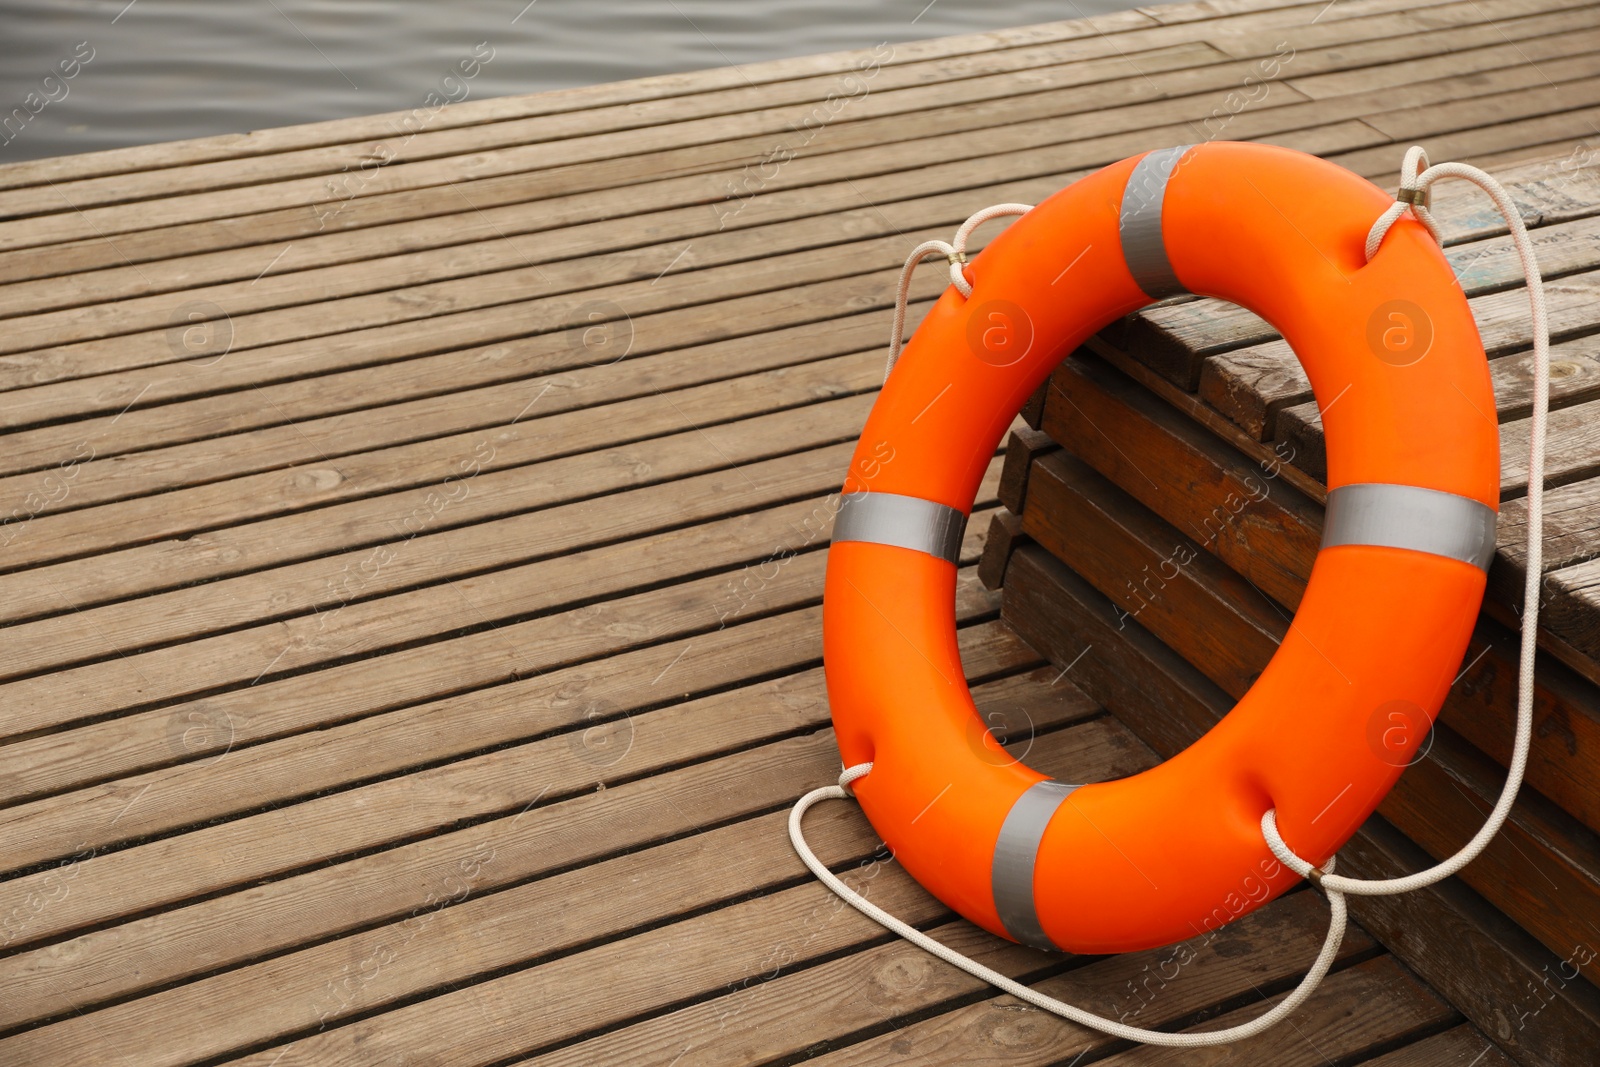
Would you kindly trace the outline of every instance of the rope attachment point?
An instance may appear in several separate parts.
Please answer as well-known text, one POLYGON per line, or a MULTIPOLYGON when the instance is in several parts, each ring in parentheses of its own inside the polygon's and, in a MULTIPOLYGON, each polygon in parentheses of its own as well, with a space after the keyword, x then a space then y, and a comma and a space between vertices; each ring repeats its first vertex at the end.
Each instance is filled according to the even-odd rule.
POLYGON ((889 351, 884 377, 886 382, 899 356, 903 343, 910 281, 916 266, 934 253, 942 255, 948 261, 951 284, 966 298, 971 296, 972 287, 965 275, 964 267, 969 262, 966 247, 972 233, 985 221, 1000 216, 1019 216, 1031 210, 1031 205, 1006 203, 991 206, 972 215, 957 229, 953 241, 931 240, 918 245, 908 257, 902 269, 897 290, 896 306, 889 351))

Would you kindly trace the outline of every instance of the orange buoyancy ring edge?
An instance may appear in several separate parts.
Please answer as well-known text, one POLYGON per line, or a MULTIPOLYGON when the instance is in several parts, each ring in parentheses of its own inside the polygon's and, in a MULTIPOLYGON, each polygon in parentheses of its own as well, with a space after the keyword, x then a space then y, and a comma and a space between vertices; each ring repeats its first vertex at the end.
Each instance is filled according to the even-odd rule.
POLYGON ((1366 180, 1322 159, 1278 147, 1209 142, 1154 152, 1110 166, 1049 197, 1007 228, 966 268, 971 297, 948 288, 920 325, 873 407, 852 460, 827 562, 823 645, 831 714, 845 765, 874 764, 852 787, 861 806, 898 861, 937 898, 986 930, 1026 944, 1085 953, 1123 952, 1175 942, 1212 929, 1270 900, 1296 881, 1264 844, 1260 819, 1270 807, 1290 848, 1320 865, 1352 835, 1392 786, 1422 731, 1398 748, 1372 744, 1368 733, 1387 708, 1413 708, 1432 721, 1463 658, 1493 553, 1500 466, 1495 406, 1484 350, 1466 300, 1438 246, 1418 220, 1402 218, 1369 263, 1363 251, 1370 224, 1394 201, 1366 180), (1222 298, 1262 315, 1288 339, 1311 381, 1325 424, 1329 496, 1321 547, 1291 629, 1252 688, 1212 730, 1166 763, 1126 779, 1092 784, 1062 784, 997 753, 966 687, 953 624, 956 565, 963 529, 981 479, 1015 413, 1060 359, 1105 325, 1156 300, 1185 292, 1222 298))

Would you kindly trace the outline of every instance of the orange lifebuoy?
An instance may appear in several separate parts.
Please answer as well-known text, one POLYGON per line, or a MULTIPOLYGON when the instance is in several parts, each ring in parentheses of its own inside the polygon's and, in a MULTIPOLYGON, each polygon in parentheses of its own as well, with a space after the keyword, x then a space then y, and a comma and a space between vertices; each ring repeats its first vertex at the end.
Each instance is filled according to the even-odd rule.
POLYGON ((1036 205, 966 267, 971 296, 948 289, 926 316, 872 409, 851 464, 827 564, 823 645, 831 713, 845 765, 873 764, 853 789, 870 821, 904 867, 943 902, 985 929, 1024 943, 1086 953, 1120 952, 1180 941, 1258 907, 1294 883, 1262 839, 1262 814, 1274 807, 1283 837, 1298 855, 1321 863, 1353 834, 1393 784, 1405 760, 1370 741, 1369 726, 1388 706, 1413 708, 1432 721, 1460 664, 1484 591, 1499 494, 1499 450, 1488 364, 1467 303, 1436 243, 1416 219, 1398 221, 1370 263, 1363 252, 1368 229, 1393 198, 1337 165, 1287 149, 1231 142, 1153 152, 1102 169, 1036 205), (954 629, 955 554, 980 480, 1015 412, 1061 358, 1114 319, 1181 291, 1223 298, 1255 311, 1281 332, 1301 359, 1324 415, 1329 493, 1323 543, 1291 629, 1254 686, 1212 731, 1163 765, 1123 780, 1080 785, 1054 782, 1021 763, 982 758, 969 739, 986 735, 965 684, 954 629))

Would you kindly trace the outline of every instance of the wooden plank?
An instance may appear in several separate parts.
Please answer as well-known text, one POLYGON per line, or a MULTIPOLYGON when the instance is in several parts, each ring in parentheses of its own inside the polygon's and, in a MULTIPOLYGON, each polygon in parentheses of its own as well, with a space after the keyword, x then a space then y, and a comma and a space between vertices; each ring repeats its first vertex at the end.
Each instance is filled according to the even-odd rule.
MULTIPOLYGON (((842 410, 881 380, 880 354, 863 352, 669 391, 655 391, 649 378, 632 385, 614 375, 566 391, 557 375, 452 398, 430 398, 383 410, 349 413, 326 420, 289 424, 231 438, 233 448, 218 456, 216 441, 184 445, 101 459, 97 440, 64 455, 97 457, 58 467, 53 477, 36 471, 3 481, 23 502, 37 508, 2 526, 8 571, 210 529, 223 541, 249 537, 249 523, 374 497, 389 500, 368 504, 398 518, 407 510, 393 494, 439 487, 447 478, 486 486, 506 482, 513 467, 575 471, 584 450, 609 451, 618 467, 637 467, 631 474, 609 473, 601 487, 650 480, 651 470, 625 458, 644 441, 694 433, 719 444, 729 436, 728 425, 769 412, 792 423, 819 400, 842 410), (160 493, 164 508, 147 502, 160 493)), ((325 535, 306 544, 304 553, 287 544, 269 552, 264 561, 314 554, 323 546, 344 543, 325 535)), ((208 564, 186 564, 193 577, 227 574, 230 561, 225 553, 208 564)), ((117 581, 117 589, 152 588, 151 583, 129 575, 117 581)), ((62 578, 74 569, 58 568, 49 579, 68 591, 78 580, 62 578)), ((182 545, 153 546, 146 554, 184 554, 182 545)), ((35 610, 19 604, 12 618, 35 610)))
MULTIPOLYGON (((1570 953, 1575 945, 1594 943, 1600 936, 1600 839, 1530 788, 1507 825, 1472 866, 1458 877, 1560 956, 1570 953)), ((1449 856, 1465 844, 1493 807, 1501 789, 1502 769, 1462 740, 1446 725, 1436 727, 1428 757, 1407 770, 1379 810, 1384 817, 1435 857, 1449 856)), ((1589 975, 1600 986, 1600 974, 1592 970, 1589 975)))
MULTIPOLYGON (((1584 138, 1591 132, 1600 109, 1591 107, 1553 113, 1536 118, 1451 131, 1427 138, 1428 147, 1442 159, 1470 160, 1487 168, 1525 164, 1530 157, 1567 156, 1583 148, 1584 138)), ((1386 184, 1394 181, 1398 166, 1392 153, 1385 155, 1378 150, 1369 148, 1329 155, 1331 159, 1361 173, 1382 175, 1378 180, 1386 184)))
MULTIPOLYGON (((309 366, 299 375, 260 352, 263 362, 252 367, 220 363, 206 368, 206 380, 228 392, 205 394, 190 365, 49 385, 14 394, 13 422, 57 422, 6 434, 16 456, 0 461, 0 474, 47 468, 92 448, 96 457, 134 452, 259 429, 286 421, 308 421, 350 411, 351 396, 362 396, 370 409, 411 402, 437 433, 473 428, 462 421, 469 416, 488 426, 510 422, 537 396, 538 405, 524 416, 534 418, 875 349, 888 337, 890 314, 883 311, 850 313, 701 344, 686 336, 681 347, 659 349, 638 328, 649 325, 663 341, 682 330, 677 312, 637 319, 632 334, 637 349, 625 361, 577 363, 571 337, 552 337, 350 370, 309 366), (106 402, 120 399, 125 411, 94 417, 106 402), (151 407, 127 407, 140 393, 159 402, 151 407), (454 407, 423 403, 439 394, 454 397, 454 407), (438 422, 462 407, 475 414, 438 422), (508 407, 519 396, 521 407, 508 407)), ((609 334, 592 335, 590 340, 627 341, 626 323, 609 334)), ((908 321, 919 322, 928 304, 920 299, 908 306, 908 321)))
POLYGON ((1003 508, 999 508, 992 514, 982 556, 978 565, 978 577, 986 589, 997 590, 1002 586, 1007 563, 1011 555, 1024 540, 1021 517, 1003 508))
POLYGON ((1592 559, 1548 573, 1544 585, 1548 597, 1546 609, 1550 617, 1550 626, 1561 634, 1575 650, 1593 660, 1600 659, 1600 610, 1600 566, 1592 559))
MULTIPOLYGON (((222 642, 213 647, 281 651, 299 636, 322 649, 308 657, 291 649, 273 670, 307 666, 337 657, 336 635, 354 637, 363 617, 389 631, 370 651, 482 620, 465 607, 441 613, 437 586, 448 582, 484 610, 519 615, 637 586, 643 576, 641 561, 675 543, 704 542, 730 531, 717 520, 763 513, 785 499, 816 498, 840 482, 855 446, 852 441, 548 508, 524 511, 462 527, 395 538, 380 545, 12 626, 6 631, 14 643, 3 674, 14 699, 44 705, 60 680, 109 656, 132 653, 166 659, 197 642, 222 642), (498 590, 510 587, 528 597, 517 605, 498 590), (608 581, 587 564, 619 568, 608 581)), ((189 690, 167 691, 174 696, 248 681, 274 657, 271 652, 250 671, 250 655, 213 677, 192 676, 189 690)), ((651 574, 656 579, 732 563, 728 539, 697 561, 682 557, 677 568, 651 574)), ((763 549, 744 541, 738 559, 757 557, 763 549)), ((761 532, 780 540, 786 535, 768 523, 761 532)), ((144 698, 153 700, 161 687, 154 685, 144 698)))
POLYGON ((1244 434, 1228 420, 1192 394, 1185 392, 1115 346, 1102 334, 1092 338, 1084 347, 1171 407, 1184 413, 1192 422, 1231 444, 1238 451, 1255 460, 1263 471, 1271 474, 1309 499, 1324 502, 1327 490, 1321 483, 1285 461, 1279 453, 1280 444, 1264 444, 1244 434))
MULTIPOLYGON (((1596 435, 1596 415, 1600 410, 1600 402, 1590 400, 1552 411, 1548 420, 1546 486, 1558 487, 1596 476, 1600 471, 1596 435)), ((1314 402, 1285 408, 1279 415, 1276 437, 1282 442, 1298 468, 1321 481, 1326 479, 1326 453, 1320 414, 1314 402)), ((1520 497, 1526 491, 1529 419, 1505 421, 1500 428, 1501 462, 1501 499, 1520 497)), ((1591 288, 1600 288, 1600 275, 1592 283, 1586 282, 1581 291, 1588 300, 1591 288)))
MULTIPOLYGON (((1455 880, 1404 897, 1351 898, 1352 915, 1431 985, 1443 991, 1477 1025, 1525 1064, 1558 1067, 1600 1027, 1600 993, 1587 982, 1570 981, 1546 993, 1538 979, 1562 961, 1455 880), (1507 1021, 1506 992, 1528 981, 1540 989, 1541 1026, 1514 1032, 1507 1021)), ((1014 557, 1001 617, 1057 664, 1071 664, 1067 679, 1103 704, 1165 757, 1181 750, 1210 728, 1232 705, 1228 696, 1135 621, 1119 632, 1112 624, 1115 609, 1109 601, 1038 546, 1025 546, 1014 557)), ((1426 865, 1428 859, 1379 818, 1373 818, 1341 851, 1341 868, 1358 877, 1390 877, 1426 865)))
MULTIPOLYGON (((1591 829, 1600 828, 1600 792, 1593 771, 1600 756, 1600 698, 1592 684, 1552 658, 1540 654, 1536 667, 1534 741, 1530 757, 1529 780, 1535 788, 1591 829)), ((1480 618, 1467 654, 1467 664, 1448 696, 1441 720, 1504 767, 1509 763, 1514 726, 1515 690, 1520 647, 1516 634, 1489 618, 1480 618)))
POLYGON ((1024 404, 1018 416, 1031 428, 1037 430, 1039 427, 1049 383, 1043 382, 1024 404))
MULTIPOLYGON (((557 275, 538 265, 269 311, 228 316, 229 357, 260 346, 299 341, 336 332, 342 337, 359 330, 406 325, 438 328, 435 320, 474 312, 480 324, 475 343, 489 343, 513 335, 507 328, 512 311, 522 320, 521 334, 557 332, 596 324, 582 308, 606 301, 628 311, 610 310, 605 320, 703 304, 713 292, 717 300, 748 296, 879 270, 903 257, 905 237, 895 236, 856 242, 841 242, 802 252, 706 267, 693 272, 661 274, 669 259, 647 274, 631 257, 599 257, 568 264, 557 275), (614 281, 621 259, 620 270, 636 281, 614 281)), ((67 343, 27 336, 18 319, 11 341, 0 346, 15 357, 4 361, 6 386, 17 389, 66 377, 180 362, 209 362, 221 351, 187 352, 169 333, 172 299, 158 300, 159 326, 138 332, 67 343), (40 342, 47 347, 36 353, 26 352, 40 342)))
MULTIPOLYGON (((1281 340, 1213 356, 1203 363, 1199 391, 1203 399, 1251 435, 1264 440, 1272 438, 1279 413, 1285 408, 1314 400, 1309 382, 1287 343, 1281 340)), ((1600 362, 1591 353, 1593 342, 1586 337, 1551 346, 1551 407, 1565 407, 1600 397, 1600 362)), ((1526 418, 1532 410, 1531 351, 1491 359, 1490 370, 1500 420, 1526 418)))
MULTIPOLYGON (((174 494, 165 521, 131 501, 72 513, 53 525, 101 523, 97 534, 71 540, 104 555, 4 576, 0 586, 18 597, 7 618, 25 618, 124 597, 382 543, 403 544, 466 525, 554 506, 569 507, 611 491, 664 492, 662 484, 757 460, 786 466, 800 461, 793 454, 851 440, 870 407, 878 370, 871 356, 813 373, 732 382, 691 398, 651 397, 648 403, 620 405, 619 414, 639 414, 641 437, 606 447, 609 409, 581 412, 593 428, 563 439, 557 427, 530 425, 521 433, 465 435, 239 479, 174 494), (742 390, 753 394, 726 413, 745 417, 694 426, 683 413, 698 398, 711 402, 695 413, 716 417, 717 402, 742 390), (178 538, 212 528, 197 544, 180 540, 116 553, 108 550, 160 536, 178 538), (252 504, 227 511, 228 489, 241 496, 260 489, 281 490, 252 504), (150 568, 140 575, 120 574, 116 565, 131 562, 150 568), (766 415, 757 414, 763 401, 787 401, 766 415), (830 392, 845 394, 835 401, 803 402, 830 392), (588 439, 595 451, 570 453, 588 439), (307 515, 307 504, 328 506, 307 515), (429 456, 413 468, 406 459, 429 456)), ((15 546, 39 556, 52 550, 22 541, 29 528, 21 526, 15 546)), ((349 598, 334 586, 308 601, 349 598)), ((367 591, 376 575, 360 574, 359 588, 367 591)), ((556 418, 571 427, 578 418, 556 418)))
MULTIPOLYGON (((1558 569, 1586 561, 1595 555, 1596 530, 1600 523, 1595 507, 1600 500, 1600 481, 1592 479, 1548 490, 1543 497, 1542 553, 1545 570, 1558 569)), ((1521 598, 1525 578, 1527 523, 1527 499, 1523 498, 1502 502, 1497 527, 1497 555, 1490 572, 1490 582, 1508 598, 1521 598)))
POLYGON ((1389 1053, 1369 1062, 1371 1067, 1513 1067, 1513 1061, 1469 1025, 1463 1025, 1389 1053))
MULTIPOLYGON (((1559 1067, 1582 1062, 1593 1050, 1593 1034, 1600 1029, 1600 996, 1590 982, 1576 980, 1591 950, 1574 946, 1555 956, 1454 878, 1427 889, 1398 897, 1369 897, 1353 903, 1352 914, 1397 956, 1441 993, 1507 1054, 1526 1067, 1559 1067)), ((1341 853, 1341 866, 1355 877, 1397 878, 1427 865, 1428 856, 1378 816, 1341 853)))
MULTIPOLYGON (((678 340, 703 348, 699 353, 677 351, 671 358, 642 366, 637 380, 625 370, 598 378, 571 378, 566 373, 596 362, 572 336, 553 337, 533 349, 509 346, 462 352, 418 365, 385 368, 302 383, 292 391, 303 397, 327 389, 372 385, 377 399, 400 400, 361 411, 350 411, 348 400, 329 417, 303 420, 293 429, 282 425, 294 419, 272 403, 283 397, 253 391, 254 400, 274 410, 268 426, 234 440, 240 460, 222 460, 212 448, 212 464, 227 463, 221 474, 240 474, 470 430, 501 429, 521 415, 540 415, 530 404, 556 398, 553 411, 585 406, 584 387, 599 385, 602 393, 592 402, 604 403, 609 393, 623 399, 653 395, 673 383, 671 369, 698 355, 708 361, 684 383, 737 377, 740 367, 731 360, 752 345, 769 343, 769 337, 747 337, 765 327, 815 321, 850 300, 868 306, 878 303, 881 286, 873 279, 800 290, 796 297, 817 300, 802 312, 766 297, 746 298, 717 308, 726 317, 719 328, 709 310, 624 321, 609 338, 621 345, 644 329, 661 328, 660 341, 678 340), (462 395, 450 395, 448 373, 460 371, 462 395), (667 380, 657 380, 658 367, 669 372, 667 380), (499 390, 489 390, 483 383, 501 383, 499 390)), ((122 459, 110 467, 144 463, 151 468, 178 467, 178 473, 144 483, 149 487, 171 488, 209 479, 192 473, 204 444, 161 452, 166 461, 122 459)), ((102 448, 109 456, 118 454, 115 418, 99 433, 78 438, 66 453, 88 472, 102 448)), ((34 505, 40 515, 84 501, 89 492, 72 479, 77 494, 70 500, 48 500, 34 505)), ((8 480, 9 496, 38 488, 38 475, 8 480)), ((851 331, 847 323, 843 331, 870 344, 865 331, 851 331)), ((70 431, 60 430, 54 441, 73 441, 70 431)), ((101 490, 94 499, 116 499, 116 493, 101 490)), ((773 359, 781 367, 796 357, 773 359)), ((203 404, 190 406, 196 413, 208 410, 203 404)))
MULTIPOLYGON (((1240 349, 1263 358, 1293 359, 1291 351, 1281 342, 1267 349, 1279 336, 1265 321, 1243 308, 1208 298, 1147 311, 1119 346, 1190 393, 1203 386, 1205 367, 1217 356, 1240 349)), ((1524 293, 1507 289, 1523 277, 1507 236, 1483 238, 1451 246, 1446 255, 1458 269, 1486 349, 1493 358, 1527 347, 1531 340, 1524 293), (1522 301, 1520 319, 1516 300, 1522 301)), ((1591 327, 1581 310, 1592 297, 1596 236, 1600 231, 1600 221, 1592 216, 1536 228, 1531 233, 1541 250, 1541 267, 1547 279, 1562 279, 1547 284, 1552 297, 1552 339, 1585 334, 1591 327)), ((1227 395, 1223 382, 1213 381, 1204 398, 1226 411, 1227 395)), ((1600 202, 1589 209, 1600 210, 1600 202)))
MULTIPOLYGON (((1521 44, 1518 39, 1508 36, 1479 49, 1425 58, 1406 56, 1407 63, 1396 62, 1399 56, 1392 41, 1365 42, 1360 52, 1367 65, 1357 70, 1300 75, 1291 69, 1285 83, 1309 98, 1316 99, 1368 91, 1386 85, 1401 85, 1410 81, 1448 77, 1469 70, 1491 69, 1500 63, 1537 62, 1536 49, 1550 47, 1554 42, 1521 44)), ((1552 33, 1593 28, 1595 15, 1592 11, 1573 10, 1545 16, 1527 25, 1552 33)))
MULTIPOLYGON (((245 396, 272 410, 270 417, 237 416, 243 397, 215 401, 223 433, 234 419, 245 430, 287 421, 303 411, 312 430, 317 415, 348 412, 352 396, 371 395, 379 412, 398 401, 426 405, 409 411, 450 412, 445 394, 479 389, 469 402, 493 395, 486 386, 538 379, 534 393, 523 395, 522 408, 548 384, 558 396, 567 390, 569 375, 595 364, 611 365, 589 354, 581 334, 557 333, 477 348, 463 332, 472 326, 467 319, 433 322, 431 330, 407 326, 409 350, 394 354, 393 364, 352 359, 362 341, 375 343, 394 331, 366 331, 331 341, 322 358, 312 357, 310 342, 260 350, 251 358, 264 361, 253 369, 245 362, 215 364, 218 386, 251 391, 245 396), (257 395, 248 378, 287 383, 257 395), (321 401, 308 399, 321 390, 321 401)), ((737 375, 737 357, 753 345, 768 343, 768 331, 788 331, 770 339, 780 342, 825 334, 832 328, 822 324, 835 315, 892 306, 893 296, 881 279, 863 276, 793 289, 794 306, 761 294, 717 305, 715 317, 703 309, 617 319, 618 327, 605 324, 607 343, 634 339, 638 356, 673 353, 639 368, 648 372, 702 355, 702 369, 685 384, 737 375)), ((97 383, 108 388, 112 417, 90 424, 81 438, 59 430, 65 449, 52 455, 41 441, 35 465, 47 465, 86 441, 97 450, 118 451, 115 412, 137 398, 143 385, 182 391, 175 379, 194 370, 185 364, 183 372, 170 368, 150 372, 141 385, 139 371, 48 387, 42 405, 29 412, 26 400, 34 391, 14 395, 11 415, 23 424, 70 415, 97 383)), ((205 434, 207 405, 187 406, 164 432, 186 441, 205 434)), ((882 334, 847 321, 836 328, 859 339, 854 344, 821 341, 824 356, 837 343, 844 353, 881 342, 882 334)), ((468 403, 494 411, 488 422, 469 423, 459 413, 446 428, 458 431, 507 423, 521 407, 502 416, 500 405, 468 403)), ((607 391, 619 391, 622 398, 651 392, 650 383, 612 380, 607 391)), ((805 360, 793 347, 782 358, 758 362, 753 369, 805 360)), ((105 410, 103 398, 81 406, 88 412, 105 410)), ((624 362, 619 373, 625 378, 637 364, 624 362)), ((595 383, 573 378, 571 385, 587 386, 595 383)))
POLYGON ((1035 458, 1060 447, 1048 435, 1035 428, 1017 428, 1012 431, 1007 443, 998 490, 998 498, 1003 507, 1015 514, 1021 514, 1023 501, 1027 491, 1027 481, 1035 458))
MULTIPOLYGON (((1329 1063, 1329 1057, 1350 1058, 1386 1049, 1426 1034, 1459 1018, 1451 1007, 1392 960, 1383 958, 1359 964, 1335 974, 1286 1023, 1252 1039, 1200 1052, 1208 1064, 1243 1064, 1270 1063, 1287 1067, 1315 1067, 1329 1063)), ((1195 1050, 1144 1046, 1102 1061, 1110 1067, 1153 1067, 1201 1062, 1195 1050)), ((1259 1013, 1259 1008, 1234 1010, 1190 1031, 1206 1031, 1241 1024, 1259 1013)))
MULTIPOLYGON (((590 659, 525 677, 472 678, 478 689, 385 711, 383 703, 339 707, 315 734, 289 733, 296 726, 318 723, 308 710, 273 721, 155 715, 130 717, 18 744, 6 757, 6 801, 22 800, 117 776, 113 785, 69 794, 75 800, 7 808, 3 820, 13 828, 56 820, 47 837, 69 837, 95 844, 178 828, 196 817, 214 817, 374 774, 517 739, 527 723, 630 712, 630 700, 645 705, 662 696, 657 680, 674 674, 672 693, 681 698, 696 692, 696 678, 716 677, 724 656, 733 656, 730 641, 766 641, 772 663, 798 670, 816 658, 819 617, 814 608, 796 608, 772 597, 757 608, 782 613, 704 633, 634 648, 598 641, 590 659), (635 666, 651 686, 606 680, 605 673, 635 666), (448 736, 429 739, 427 731, 446 719, 452 724, 448 736), (166 718, 166 732, 178 724, 177 744, 160 745, 166 718), (175 757, 190 757, 175 766, 138 773, 175 757), (234 769, 249 766, 248 782, 236 782, 234 769), (213 738, 199 725, 216 722, 213 738), (506 693, 529 693, 528 699, 510 699, 506 693), (506 711, 507 700, 526 714, 506 711)), ((967 622, 995 610, 964 578, 959 608, 967 622)), ((719 585, 702 581, 685 592, 713 593, 719 585)), ((624 607, 650 609, 648 592, 624 607)))

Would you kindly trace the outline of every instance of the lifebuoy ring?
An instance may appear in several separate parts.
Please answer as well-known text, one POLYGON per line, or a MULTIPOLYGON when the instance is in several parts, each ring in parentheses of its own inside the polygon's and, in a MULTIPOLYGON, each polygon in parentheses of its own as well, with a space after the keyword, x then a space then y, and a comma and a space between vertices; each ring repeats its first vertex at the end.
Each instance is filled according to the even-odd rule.
POLYGON ((1466 301, 1435 241, 1415 218, 1397 221, 1370 263, 1363 252, 1369 226, 1394 200, 1356 174, 1287 148, 1211 142, 1135 156, 1082 179, 1029 210, 966 267, 971 297, 948 289, 927 315, 871 410, 849 471, 829 553, 824 602, 824 657, 832 716, 845 765, 873 764, 853 789, 870 821, 906 870, 947 905, 989 931, 1028 944, 1086 953, 1124 952, 1189 938, 1269 901, 1296 881, 1263 842, 1262 814, 1274 807, 1282 837, 1299 856, 1321 863, 1354 833, 1394 783, 1404 763, 1369 742, 1369 725, 1388 707, 1415 708, 1432 721, 1459 666, 1481 601, 1494 542, 1500 463, 1494 400, 1482 344, 1466 301), (1014 414, 1060 359, 1105 325, 1158 299, 1185 292, 1222 297, 1272 322, 1298 353, 1324 414, 1329 493, 1322 547, 1289 633, 1253 687, 1215 728, 1177 757, 1129 779, 1089 784, 1058 783, 1020 763, 983 758, 973 736, 992 746, 965 684, 953 626, 957 548, 981 478, 1014 414))

